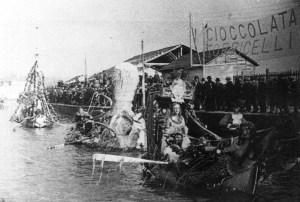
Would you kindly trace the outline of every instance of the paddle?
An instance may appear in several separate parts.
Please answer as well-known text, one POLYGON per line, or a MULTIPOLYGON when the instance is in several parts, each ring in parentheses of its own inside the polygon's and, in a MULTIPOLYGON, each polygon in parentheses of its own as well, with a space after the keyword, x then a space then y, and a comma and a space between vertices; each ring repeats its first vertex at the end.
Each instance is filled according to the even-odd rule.
POLYGON ((93 138, 95 137, 85 137, 87 138, 83 138, 83 139, 70 142, 68 142, 61 144, 50 146, 46 148, 50 150, 51 149, 61 148, 65 146, 66 145, 70 145, 74 144, 81 143, 86 140, 93 138))

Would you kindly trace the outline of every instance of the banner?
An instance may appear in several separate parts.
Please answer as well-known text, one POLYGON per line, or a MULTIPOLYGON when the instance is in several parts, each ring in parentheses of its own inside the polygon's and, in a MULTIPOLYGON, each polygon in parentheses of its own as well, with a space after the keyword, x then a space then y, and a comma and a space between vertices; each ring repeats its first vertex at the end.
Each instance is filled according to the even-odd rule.
POLYGON ((205 49, 208 50, 216 49, 226 47, 233 47, 253 58, 258 60, 262 59, 266 59, 284 56, 300 55, 300 6, 279 12, 267 17, 247 22, 222 25, 214 25, 208 22, 205 32, 205 49))

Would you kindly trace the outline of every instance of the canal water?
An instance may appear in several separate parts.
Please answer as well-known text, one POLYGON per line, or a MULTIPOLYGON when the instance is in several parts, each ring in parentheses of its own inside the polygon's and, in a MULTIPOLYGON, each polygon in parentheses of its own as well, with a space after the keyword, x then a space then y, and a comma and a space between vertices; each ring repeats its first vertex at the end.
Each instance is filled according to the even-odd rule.
MULTIPOLYGON (((9 122, 10 115, 12 114, 16 106, 15 101, 7 101, 4 109, 0 110, 0 129, 1 127, 0 140, 0 201, 25 202, 33 202, 37 201, 48 202, 56 201, 67 202, 119 201, 184 201, 251 201, 249 197, 243 194, 237 193, 209 193, 199 191, 197 196, 181 192, 148 185, 142 181, 141 173, 141 169, 139 165, 125 164, 120 174, 117 163, 105 163, 103 176, 99 185, 96 184, 99 177, 99 170, 97 170, 96 175, 92 177, 92 162, 91 157, 94 151, 84 147, 67 146, 51 150, 47 150, 48 146, 63 143, 66 131, 71 126, 71 122, 67 120, 62 120, 51 129, 25 129, 14 123, 9 122)), ((123 153, 120 155, 137 156, 139 154, 132 153, 123 153)), ((267 189, 263 189, 266 195, 270 195, 271 191, 267 189)), ((294 192, 299 191, 299 189, 293 189, 294 192)), ((293 182, 297 184, 297 179, 293 182)))
MULTIPOLYGON (((141 176, 141 169, 139 165, 124 165, 120 174, 118 164, 106 162, 102 179, 99 185, 96 184, 99 177, 99 169, 93 177, 92 174, 92 162, 91 158, 94 151, 92 151, 84 147, 67 146, 52 150, 47 150, 48 146, 63 143, 65 134, 67 130, 71 125, 70 121, 66 120, 62 120, 51 129, 25 129, 14 123, 9 122, 10 115, 12 114, 16 106, 15 101, 8 101, 4 109, 0 110, 0 126, 1 130, 0 137, 0 199, 7 201, 24 201, 28 202, 41 201, 81 202, 104 201, 193 201, 188 197, 175 192, 158 189, 144 185, 141 176)), ((138 154, 128 153, 124 153, 121 155, 138 156, 138 154)))

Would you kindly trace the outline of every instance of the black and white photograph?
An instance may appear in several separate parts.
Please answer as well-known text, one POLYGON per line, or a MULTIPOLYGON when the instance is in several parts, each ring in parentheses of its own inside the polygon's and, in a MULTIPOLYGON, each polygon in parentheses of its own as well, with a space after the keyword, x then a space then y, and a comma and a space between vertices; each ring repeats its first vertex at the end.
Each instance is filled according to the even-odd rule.
POLYGON ((2 0, 0 6, 0 202, 197 202, 300 202, 300 0, 25 0, 2 0))

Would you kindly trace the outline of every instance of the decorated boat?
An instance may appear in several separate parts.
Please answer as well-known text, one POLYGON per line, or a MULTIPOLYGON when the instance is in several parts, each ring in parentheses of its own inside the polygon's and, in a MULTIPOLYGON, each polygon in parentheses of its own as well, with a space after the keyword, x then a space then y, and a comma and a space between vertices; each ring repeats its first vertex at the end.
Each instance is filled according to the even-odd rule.
MULTIPOLYGON (((154 165, 145 163, 143 171, 144 179, 149 182, 157 182, 163 186, 167 186, 185 188, 189 190, 199 191, 199 189, 219 189, 229 191, 243 191, 254 196, 259 180, 274 172, 272 169, 277 162, 282 162, 277 167, 276 171, 286 170, 290 169, 297 164, 297 153, 293 152, 288 148, 295 147, 298 143, 294 141, 300 139, 294 128, 295 125, 292 120, 284 117, 274 123, 267 128, 258 130, 252 122, 248 121, 243 122, 237 130, 230 136, 218 135, 210 129, 197 117, 189 98, 187 100, 183 93, 173 93, 168 96, 162 96, 161 90, 153 89, 148 92, 146 124, 147 134, 153 134, 147 136, 147 153, 144 154, 143 158, 159 161, 166 160, 170 163, 167 165, 154 165), (176 120, 176 110, 177 112, 177 117, 184 117, 185 122, 188 132, 181 130, 185 127, 176 120), (185 139, 189 138, 189 143, 187 146, 185 139)), ((182 89, 181 87, 172 86, 173 90, 182 89)))
POLYGON ((101 98, 101 93, 94 94, 91 100, 90 106, 86 110, 79 106, 75 120, 75 126, 70 130, 65 139, 66 143, 83 144, 103 150, 128 150, 145 149, 146 144, 145 125, 142 112, 140 111, 132 112, 132 104, 138 84, 139 80, 137 67, 127 63, 123 63, 116 66, 112 77, 114 89, 113 96, 103 107, 101 104, 102 102, 96 99, 101 98), (93 111, 98 109, 101 108, 96 115, 93 115, 93 111), (95 108, 95 99, 98 104, 95 108))
POLYGON ((19 96, 17 100, 18 106, 12 116, 10 120, 21 124, 22 126, 32 128, 38 128, 51 127, 57 119, 57 115, 51 104, 48 103, 47 100, 44 83, 44 77, 43 73, 39 69, 38 60, 36 59, 33 66, 30 71, 26 79, 24 90, 19 96))

